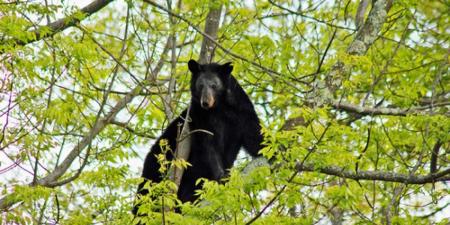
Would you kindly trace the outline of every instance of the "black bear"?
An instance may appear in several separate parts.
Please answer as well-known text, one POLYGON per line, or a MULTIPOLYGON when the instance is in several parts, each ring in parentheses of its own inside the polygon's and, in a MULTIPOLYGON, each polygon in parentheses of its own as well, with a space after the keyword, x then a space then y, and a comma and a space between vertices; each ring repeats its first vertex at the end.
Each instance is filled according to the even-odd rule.
MULTIPOLYGON (((191 120, 189 124, 190 130, 202 129, 210 131, 213 135, 202 132, 192 132, 190 146, 191 150, 188 161, 191 165, 185 171, 178 190, 177 196, 183 202, 195 200, 199 197, 193 194, 202 186, 194 184, 198 178, 204 178, 219 181, 233 165, 242 146, 253 157, 257 156, 262 144, 261 128, 254 107, 249 98, 237 81, 231 74, 233 67, 230 62, 222 65, 214 63, 208 64, 200 64, 193 60, 189 60, 188 67, 192 74, 191 81, 191 106, 189 114, 191 120)), ((149 191, 141 189, 148 180, 159 183, 162 179, 162 175, 158 170, 160 166, 156 157, 162 150, 159 143, 161 139, 166 139, 171 150, 176 150, 176 138, 179 131, 178 124, 183 123, 188 110, 184 110, 181 115, 170 124, 152 147, 145 159, 142 176, 146 180, 138 186, 138 195, 145 195, 149 191)), ((170 161, 174 156, 169 153, 167 157, 170 161)), ((136 214, 138 206, 134 206, 133 213, 136 214)))

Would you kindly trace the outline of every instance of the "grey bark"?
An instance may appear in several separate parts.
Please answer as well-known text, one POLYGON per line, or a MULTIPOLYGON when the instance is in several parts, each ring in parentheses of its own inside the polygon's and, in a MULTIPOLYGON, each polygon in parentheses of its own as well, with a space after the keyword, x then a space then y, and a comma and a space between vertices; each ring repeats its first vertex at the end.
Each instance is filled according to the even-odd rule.
POLYGON ((342 167, 334 166, 325 166, 318 168, 311 164, 305 163, 302 165, 298 164, 296 169, 300 171, 318 172, 320 173, 356 180, 368 180, 383 181, 400 183, 407 184, 423 184, 435 182, 440 181, 450 181, 450 168, 440 171, 441 172, 425 175, 418 175, 402 174, 393 172, 375 171, 354 171, 348 170, 342 167))
MULTIPOLYGON (((204 37, 202 43, 199 59, 199 63, 207 63, 211 62, 214 56, 215 40, 217 36, 217 32, 219 28, 219 24, 222 7, 222 4, 218 5, 215 0, 210 0, 210 9, 207 15, 204 32, 210 37, 204 37)), ((186 161, 188 160, 191 151, 190 146, 191 140, 190 136, 192 133, 189 124, 190 119, 189 114, 190 109, 188 109, 186 119, 183 125, 180 133, 178 139, 179 141, 177 145, 176 156, 177 159, 182 159, 186 161)), ((171 173, 171 179, 179 186, 184 172, 184 168, 175 167, 168 173, 171 173)), ((174 16, 170 12, 169 15, 174 16)))
POLYGON ((367 7, 369 4, 369 0, 361 0, 358 6, 357 11, 355 17, 355 25, 358 30, 363 23, 364 21, 364 15, 366 11, 367 7))
POLYGON ((358 31, 355 38, 346 51, 350 54, 357 55, 364 55, 369 48, 377 38, 382 26, 386 19, 387 14, 386 7, 386 0, 378 0, 373 2, 373 4, 368 16, 367 21, 363 25, 358 31))
MULTIPOLYGON (((210 3, 210 10, 207 16, 204 31, 207 34, 213 39, 216 40, 217 38, 217 34, 219 26, 220 18, 222 9, 222 5, 217 5, 216 1, 212 0, 210 3)), ((213 41, 208 38, 203 38, 200 54, 199 59, 199 63, 203 64, 212 62, 212 60, 214 56, 214 51, 216 47, 216 46, 213 41)))

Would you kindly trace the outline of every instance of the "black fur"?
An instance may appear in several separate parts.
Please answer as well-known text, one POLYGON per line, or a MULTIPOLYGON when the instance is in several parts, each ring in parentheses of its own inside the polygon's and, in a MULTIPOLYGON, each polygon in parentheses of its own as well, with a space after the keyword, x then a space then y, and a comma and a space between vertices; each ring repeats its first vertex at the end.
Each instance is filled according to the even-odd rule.
MULTIPOLYGON (((231 74, 233 67, 228 63, 221 65, 215 63, 199 65, 195 60, 190 60, 188 65, 192 73, 191 86, 191 93, 190 130, 203 129, 212 132, 214 136, 201 132, 196 132, 191 135, 191 152, 188 161, 192 166, 187 168, 182 178, 177 197, 183 202, 196 200, 195 190, 201 188, 201 184, 196 186, 195 183, 198 178, 205 178, 218 181, 226 175, 228 170, 232 167, 240 149, 242 147, 253 157, 257 156, 260 149, 262 140, 261 129, 254 107, 246 93, 231 74)), ((171 123, 152 147, 145 160, 142 177, 153 182, 159 182, 163 179, 158 171, 160 166, 154 156, 162 152, 159 143, 160 139, 167 139, 171 149, 175 150, 178 124, 183 124, 187 109, 171 123)), ((148 194, 147 190, 142 190, 145 181, 139 185, 138 194, 143 195, 148 194)), ((169 160, 174 157, 170 154, 166 156, 169 160)), ((133 210, 134 215, 137 211, 137 205, 133 210)))

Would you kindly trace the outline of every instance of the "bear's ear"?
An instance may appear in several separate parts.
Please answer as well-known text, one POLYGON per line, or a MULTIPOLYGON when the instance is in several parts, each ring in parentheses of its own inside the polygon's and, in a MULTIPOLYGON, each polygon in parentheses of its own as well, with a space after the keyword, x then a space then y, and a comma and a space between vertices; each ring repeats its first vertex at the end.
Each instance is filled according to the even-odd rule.
POLYGON ((232 67, 231 62, 227 62, 229 63, 226 63, 220 66, 220 70, 221 70, 220 72, 224 75, 230 75, 233 69, 233 65, 232 67))
POLYGON ((201 65, 194 60, 192 58, 190 61, 189 59, 188 66, 189 70, 194 74, 198 73, 201 69, 201 65))

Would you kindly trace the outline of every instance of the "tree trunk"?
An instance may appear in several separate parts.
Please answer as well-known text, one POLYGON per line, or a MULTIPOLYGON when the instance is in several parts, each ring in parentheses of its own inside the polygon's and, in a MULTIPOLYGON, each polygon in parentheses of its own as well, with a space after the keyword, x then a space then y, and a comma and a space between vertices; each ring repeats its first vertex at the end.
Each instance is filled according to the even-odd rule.
MULTIPOLYGON (((190 145, 191 141, 189 136, 191 132, 190 133, 189 123, 190 119, 189 114, 190 109, 188 108, 186 119, 182 126, 178 135, 178 140, 181 140, 177 143, 176 156, 177 159, 182 159, 186 161, 188 160, 190 152, 190 145)), ((222 8, 221 3, 220 5, 214 0, 210 0, 210 10, 207 16, 204 30, 207 35, 216 39, 219 26, 220 17, 222 8)), ((199 59, 199 63, 207 63, 211 62, 214 56, 214 52, 215 46, 214 42, 207 38, 203 37, 202 45, 199 59)), ((172 180, 179 186, 181 182, 182 176, 184 172, 184 168, 173 167, 173 170, 169 172, 172 180)))

